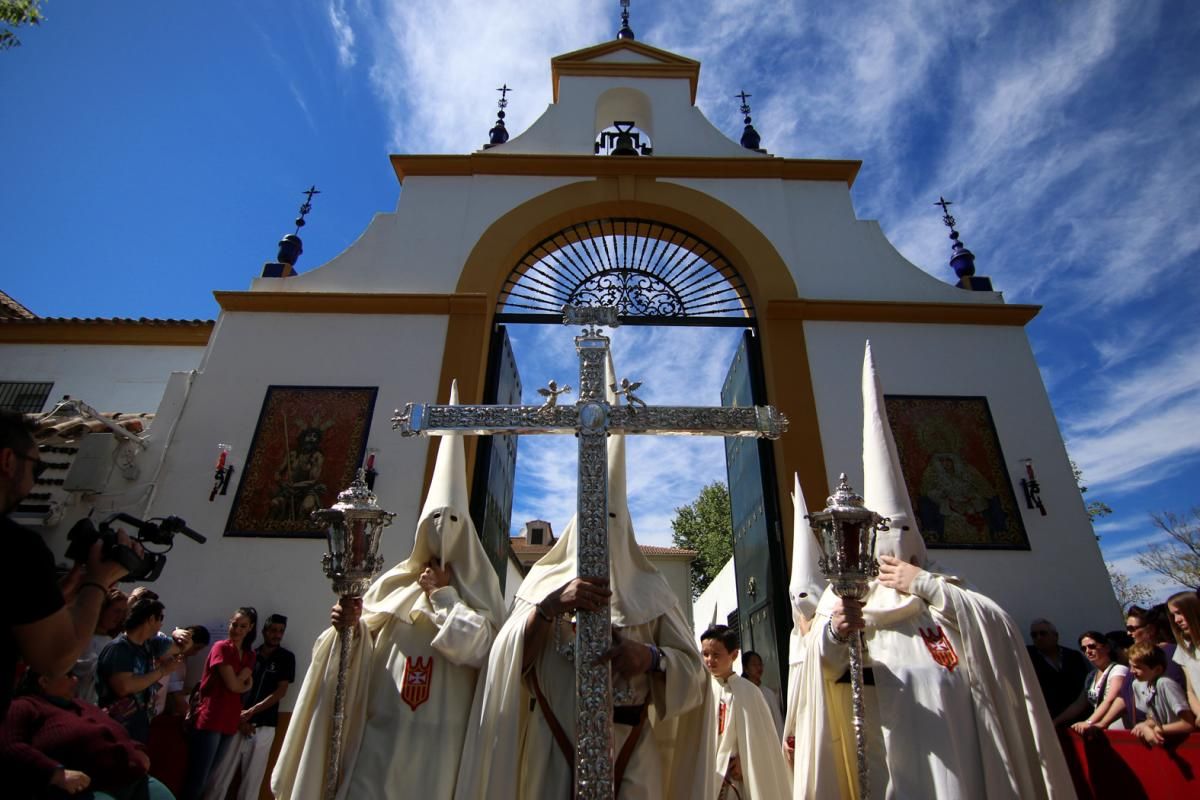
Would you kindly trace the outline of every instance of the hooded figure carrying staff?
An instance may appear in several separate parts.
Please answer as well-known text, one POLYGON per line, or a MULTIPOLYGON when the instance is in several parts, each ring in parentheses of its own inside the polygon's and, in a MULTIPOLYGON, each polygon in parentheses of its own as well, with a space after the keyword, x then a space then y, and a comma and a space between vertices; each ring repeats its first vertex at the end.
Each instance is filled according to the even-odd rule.
MULTIPOLYGON (((440 442, 434 474, 409 557, 377 580, 361 600, 361 607, 335 605, 333 621, 357 625, 348 678, 339 798, 397 800, 419 794, 426 800, 446 800, 452 797, 479 668, 485 663, 494 638, 505 617, 498 579, 481 545, 469 515, 463 442, 460 435, 444 435, 440 442)), ((337 671, 337 631, 332 628, 318 638, 271 783, 276 797, 291 800, 319 800, 323 791, 337 671)), ((452 386, 450 404, 458 404, 457 385, 452 386)))

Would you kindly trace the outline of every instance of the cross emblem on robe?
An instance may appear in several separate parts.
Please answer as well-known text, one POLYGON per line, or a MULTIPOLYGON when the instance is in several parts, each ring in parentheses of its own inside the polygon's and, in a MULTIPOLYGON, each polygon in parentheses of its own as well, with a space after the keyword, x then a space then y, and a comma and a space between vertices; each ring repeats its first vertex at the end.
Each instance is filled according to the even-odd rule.
MULTIPOLYGON (((563 307, 563 324, 585 326, 575 342, 580 364, 577 401, 574 405, 518 405, 514 406, 409 404, 391 420, 403 436, 459 434, 490 435, 572 434, 578 436, 577 561, 579 577, 609 578, 607 438, 609 434, 695 435, 779 438, 787 429, 787 418, 772 406, 732 407, 628 405, 612 405, 606 397, 606 368, 610 341, 599 329, 619 325, 615 307, 563 307)), ((612 644, 610 609, 606 606, 596 612, 578 612, 576 630, 576 733, 575 798, 591 800, 610 800, 614 795, 611 666, 595 662, 612 644)))

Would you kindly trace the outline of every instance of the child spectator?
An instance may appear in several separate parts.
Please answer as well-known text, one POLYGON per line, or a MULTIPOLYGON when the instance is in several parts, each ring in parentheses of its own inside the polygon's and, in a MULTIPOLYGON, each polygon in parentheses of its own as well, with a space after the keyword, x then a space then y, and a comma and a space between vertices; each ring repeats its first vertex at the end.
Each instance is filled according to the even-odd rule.
POLYGON ((739 651, 737 634, 724 625, 714 625, 701 635, 703 661, 712 678, 710 683, 717 712, 716 761, 718 798, 735 797, 744 800, 790 797, 792 793, 790 777, 766 699, 755 685, 733 672, 732 664, 739 651))
POLYGON ((1187 734, 1194 730, 1195 716, 1190 710, 1183 688, 1175 681, 1165 675, 1168 663, 1165 653, 1157 646, 1148 642, 1141 642, 1132 646, 1129 651, 1129 667, 1135 679, 1134 688, 1136 708, 1146 719, 1133 727, 1133 733, 1150 746, 1162 745, 1166 737, 1173 734, 1187 734))

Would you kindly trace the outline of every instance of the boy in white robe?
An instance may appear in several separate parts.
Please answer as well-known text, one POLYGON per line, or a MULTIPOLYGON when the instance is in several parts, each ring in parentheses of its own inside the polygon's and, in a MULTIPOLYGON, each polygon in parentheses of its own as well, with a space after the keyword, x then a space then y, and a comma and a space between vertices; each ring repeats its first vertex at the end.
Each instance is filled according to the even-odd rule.
POLYGON ((711 676, 710 685, 717 717, 714 774, 717 800, 741 800, 785 798, 791 795, 790 775, 783 757, 772 716, 762 693, 752 682, 734 673, 732 665, 738 654, 738 636, 725 625, 713 625, 701 635, 701 651, 705 666, 711 676))
MULTIPOLYGON (((375 581, 359 604, 341 601, 334 611, 334 623, 357 624, 349 674, 338 797, 362 800, 411 798, 416 790, 424 800, 446 800, 452 798, 479 667, 485 663, 495 634, 505 617, 498 581, 470 520, 462 437, 442 436, 432 482, 409 558, 375 581)), ((337 632, 330 628, 317 641, 271 783, 277 798, 315 800, 322 797, 337 668, 337 632)), ((458 403, 456 385, 451 391, 450 403, 458 403)))

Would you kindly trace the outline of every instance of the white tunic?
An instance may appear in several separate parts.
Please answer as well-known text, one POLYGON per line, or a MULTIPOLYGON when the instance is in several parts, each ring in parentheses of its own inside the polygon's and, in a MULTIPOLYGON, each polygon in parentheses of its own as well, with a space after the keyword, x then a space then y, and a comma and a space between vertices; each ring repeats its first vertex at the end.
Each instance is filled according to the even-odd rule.
MULTIPOLYGON (((901 798, 950 797, 1031 799, 1074 797, 1073 787, 1018 628, 991 600, 925 571, 914 580, 913 595, 902 595, 874 583, 866 601, 866 663, 872 670, 875 686, 865 690, 871 796, 901 798)), ((849 683, 838 683, 847 668, 848 647, 831 641, 826 627, 834 600, 830 591, 823 599, 806 642, 807 652, 795 701, 796 739, 795 798, 854 797, 857 775, 849 683)))
POLYGON ((784 758, 771 714, 764 696, 754 684, 738 675, 732 675, 725 679, 711 678, 710 685, 717 716, 714 797, 719 797, 723 782, 729 777, 729 765, 732 757, 739 757, 742 780, 729 780, 736 792, 726 792, 727 800, 738 797, 742 800, 784 798, 791 796, 791 777, 784 758))
MULTIPOLYGON (((432 602, 423 596, 414 603, 409 622, 398 616, 376 615, 383 624, 373 633, 366 622, 359 622, 348 678, 340 798, 397 800, 411 796, 418 786, 423 799, 438 800, 452 796, 479 664, 485 660, 493 637, 492 625, 480 614, 463 603, 454 586, 445 587, 432 592, 432 602)), ((337 666, 337 633, 330 628, 317 641, 271 784, 278 798, 316 800, 322 796, 337 666)))
MULTIPOLYGON (((571 769, 536 703, 529 674, 521 675, 525 625, 534 606, 518 598, 509 620, 497 637, 486 673, 481 676, 462 762, 456 798, 475 800, 537 800, 572 796, 571 769)), ((650 622, 621 628, 620 635, 627 640, 657 644, 666 662, 666 672, 639 676, 632 681, 617 680, 618 703, 632 705, 649 701, 648 716, 619 788, 618 800, 687 800, 707 796, 712 755, 706 676, 691 638, 692 634, 677 607, 650 622)), ((574 663, 561 653, 552 635, 532 666, 541 690, 568 740, 575 742, 575 688, 574 663)), ((614 754, 619 752, 633 728, 614 724, 614 754)), ((560 621, 559 644, 575 640, 569 625, 560 621)))

